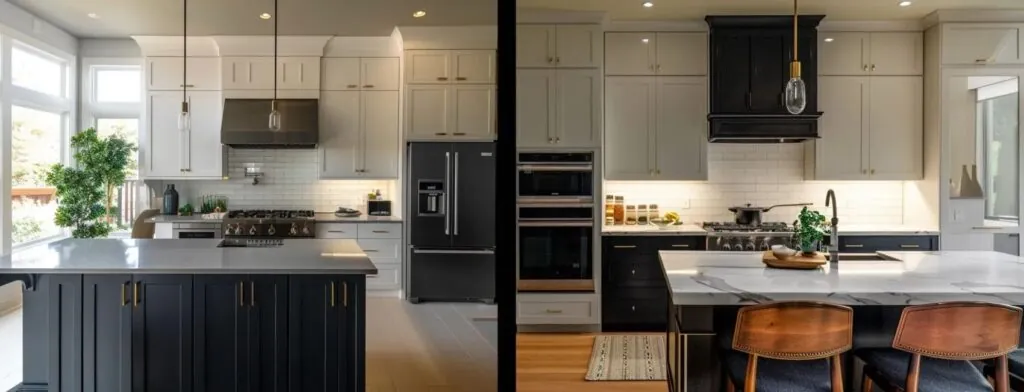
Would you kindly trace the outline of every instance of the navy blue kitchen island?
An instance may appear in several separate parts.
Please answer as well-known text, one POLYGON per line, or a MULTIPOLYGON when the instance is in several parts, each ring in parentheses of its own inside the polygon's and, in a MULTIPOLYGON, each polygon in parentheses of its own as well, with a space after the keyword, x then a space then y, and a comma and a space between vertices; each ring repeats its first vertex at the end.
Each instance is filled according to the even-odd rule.
POLYGON ((365 391, 365 279, 378 271, 353 240, 287 240, 277 246, 253 248, 218 248, 218 240, 70 240, 0 258, 0 284, 21 280, 24 286, 24 381, 11 391, 159 392, 164 391, 365 391))

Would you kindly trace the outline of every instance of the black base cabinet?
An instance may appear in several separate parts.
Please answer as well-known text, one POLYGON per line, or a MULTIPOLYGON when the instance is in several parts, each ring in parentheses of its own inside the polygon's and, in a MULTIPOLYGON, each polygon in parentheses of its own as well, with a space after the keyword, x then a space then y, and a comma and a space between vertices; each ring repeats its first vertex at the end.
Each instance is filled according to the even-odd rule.
POLYGON ((247 391, 272 392, 365 392, 365 379, 365 276, 337 275, 140 275, 118 274, 94 275, 55 274, 38 276, 36 290, 24 292, 24 382, 11 391, 138 392, 247 391))
POLYGON ((665 310, 668 305, 667 285, 661 267, 658 252, 664 250, 706 250, 705 236, 607 236, 602 239, 602 329, 609 332, 632 331, 664 331, 667 327, 667 316, 665 310))
POLYGON ((839 246, 839 251, 846 253, 873 253, 879 251, 933 251, 938 250, 938 236, 924 235, 896 236, 843 236, 840 229, 839 246))

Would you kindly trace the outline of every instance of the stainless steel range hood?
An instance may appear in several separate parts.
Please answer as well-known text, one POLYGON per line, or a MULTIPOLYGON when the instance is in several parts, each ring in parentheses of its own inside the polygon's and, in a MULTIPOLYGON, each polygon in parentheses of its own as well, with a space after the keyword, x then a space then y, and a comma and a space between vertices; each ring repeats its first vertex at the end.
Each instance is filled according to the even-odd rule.
POLYGON ((221 143, 234 148, 261 149, 279 148, 308 149, 317 148, 319 131, 318 118, 318 99, 278 99, 278 109, 281 114, 282 126, 280 131, 271 131, 268 126, 268 118, 271 108, 271 99, 225 99, 222 123, 221 143))

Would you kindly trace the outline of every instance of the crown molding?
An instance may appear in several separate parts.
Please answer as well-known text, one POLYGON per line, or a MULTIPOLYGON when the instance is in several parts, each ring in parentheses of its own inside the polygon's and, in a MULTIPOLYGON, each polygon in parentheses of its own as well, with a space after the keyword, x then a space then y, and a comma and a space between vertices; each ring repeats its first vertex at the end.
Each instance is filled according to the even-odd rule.
MULTIPOLYGON (((220 55, 225 57, 236 56, 274 56, 274 36, 215 36, 210 37, 217 45, 220 55)), ((277 48, 278 56, 285 57, 323 57, 325 47, 333 36, 278 36, 278 43, 277 48)))
MULTIPOLYGON (((148 57, 175 56, 183 56, 185 47, 181 36, 130 36, 140 47, 143 56, 148 57)), ((187 43, 188 55, 191 57, 216 57, 220 56, 220 52, 216 42, 210 37, 187 37, 187 43)))
POLYGON ((383 37, 335 37, 329 40, 324 50, 323 57, 401 57, 401 52, 400 46, 396 44, 396 37, 392 36, 385 36, 383 37))
POLYGON ((497 25, 483 25, 481 26, 438 26, 434 27, 412 26, 398 26, 399 33, 402 39, 403 50, 428 49, 439 49, 443 50, 458 49, 472 50, 470 49, 493 50, 497 48, 497 25))
POLYGON ((578 11, 547 9, 533 8, 517 8, 516 23, 519 24, 604 24, 608 21, 606 12, 600 11, 578 11))
POLYGON ((1018 10, 998 9, 952 9, 936 10, 923 18, 923 27, 928 28, 941 23, 970 22, 1009 23, 1024 23, 1024 3, 1022 3, 1022 8, 1018 10))
POLYGON ((708 28, 707 23, 703 20, 658 21, 613 20, 606 25, 605 32, 707 32, 708 28))
POLYGON ((876 21, 830 21, 826 19, 821 22, 818 27, 818 31, 845 32, 895 32, 899 31, 918 32, 923 31, 925 27, 922 20, 898 20, 876 21))

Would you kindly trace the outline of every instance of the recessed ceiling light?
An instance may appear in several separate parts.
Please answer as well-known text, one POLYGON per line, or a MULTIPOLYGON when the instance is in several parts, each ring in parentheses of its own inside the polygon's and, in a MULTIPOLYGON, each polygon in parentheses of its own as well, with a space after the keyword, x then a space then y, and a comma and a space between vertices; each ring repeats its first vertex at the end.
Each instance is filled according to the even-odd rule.
POLYGON ((260 19, 266 20, 271 19, 271 15, 268 13, 261 13, 263 14, 259 15, 260 19))
POLYGON ((424 17, 426 14, 426 12, 422 10, 421 10, 414 12, 413 17, 417 18, 424 17))
POLYGON ((654 3, 650 1, 647 1, 642 4, 644 8, 650 8, 654 6, 654 3))
POLYGON ((834 38, 825 38, 824 41, 827 42, 833 42, 834 40, 834 38))
POLYGON ((902 1, 897 4, 901 7, 906 7, 911 5, 913 3, 910 1, 902 1))
POLYGON ((647 38, 643 38, 642 41, 644 43, 648 43, 649 41, 649 39, 647 38))
POLYGON ((99 15, 95 13, 89 13, 86 15, 90 18, 96 19, 99 18, 99 15))

